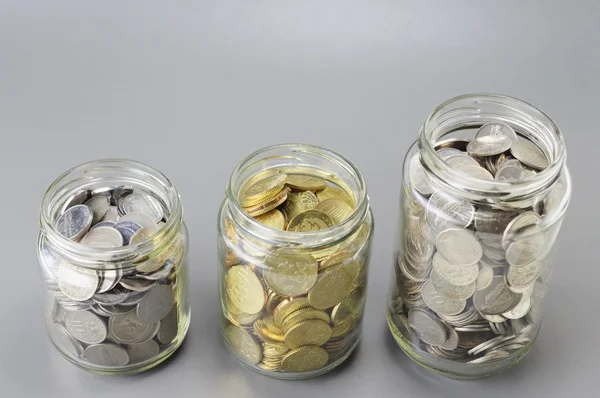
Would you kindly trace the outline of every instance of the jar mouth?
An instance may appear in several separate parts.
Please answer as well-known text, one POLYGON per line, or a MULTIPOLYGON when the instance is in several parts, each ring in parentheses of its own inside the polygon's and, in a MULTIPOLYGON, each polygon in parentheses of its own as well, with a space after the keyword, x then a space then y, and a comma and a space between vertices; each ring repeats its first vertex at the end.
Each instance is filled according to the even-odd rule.
POLYGON ((232 220, 238 228, 258 239, 273 244, 285 247, 316 247, 330 244, 351 233, 358 229, 366 218, 369 211, 369 199, 367 193, 366 181, 357 166, 350 160, 341 154, 329 149, 320 146, 297 143, 287 143, 270 146, 260 149, 251 154, 244 159, 234 168, 227 186, 226 193, 229 209, 232 215, 232 220), (333 179, 347 186, 353 195, 356 205, 354 211, 347 219, 332 227, 310 233, 278 230, 264 225, 246 213, 239 200, 240 191, 245 184, 253 175, 266 170, 299 167, 304 171, 311 170, 318 176, 333 179))
POLYGON ((123 262, 128 262, 149 254, 158 248, 156 242, 168 244, 176 237, 183 221, 181 200, 175 187, 166 175, 150 166, 136 161, 115 158, 95 160, 75 166, 58 177, 48 188, 43 196, 40 214, 40 237, 44 236, 48 244, 63 256, 77 263, 79 267, 108 269, 113 268, 123 268, 123 262), (86 246, 65 237, 55 228, 55 223, 71 195, 80 191, 97 188, 125 186, 135 188, 143 188, 157 196, 167 210, 169 215, 164 226, 149 238, 136 244, 113 248, 100 248, 86 246))
POLYGON ((437 107, 429 114, 420 130, 418 145, 421 151, 423 167, 450 190, 460 193, 475 200, 478 196, 495 198, 509 202, 527 199, 550 187, 559 177, 566 163, 566 153, 564 140, 559 128, 545 113, 527 102, 511 97, 498 94, 476 93, 458 96, 448 100, 437 107), (509 125, 520 134, 540 147, 549 161, 549 166, 529 179, 517 181, 503 181, 478 179, 458 171, 453 168, 440 157, 435 149, 436 142, 450 132, 463 128, 475 128, 490 122, 501 122, 509 125))

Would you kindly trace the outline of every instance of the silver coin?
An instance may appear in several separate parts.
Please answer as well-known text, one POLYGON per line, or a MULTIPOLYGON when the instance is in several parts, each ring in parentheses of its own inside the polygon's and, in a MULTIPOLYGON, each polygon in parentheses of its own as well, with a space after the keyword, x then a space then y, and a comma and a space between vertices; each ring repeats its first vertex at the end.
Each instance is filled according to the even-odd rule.
POLYGON ((463 286, 455 285, 442 278, 437 272, 433 271, 431 273, 431 282, 435 290, 444 297, 453 300, 466 300, 474 294, 476 286, 474 282, 468 285, 463 286))
POLYGON ((92 305, 88 302, 81 302, 69 300, 68 298, 65 300, 57 299, 57 300, 61 307, 70 312, 79 311, 86 311, 90 309, 91 309, 92 305))
POLYGON ((99 275, 103 278, 102 279, 97 289, 97 293, 104 293, 114 288, 118 284, 120 280, 123 275, 123 271, 120 269, 113 270, 99 271, 99 275))
POLYGON ((467 362, 467 363, 472 364, 480 364, 490 362, 495 360, 507 358, 510 354, 509 352, 501 350, 499 350, 487 354, 481 357, 467 362))
POLYGON ((442 148, 436 151, 439 157, 443 159, 444 160, 448 159, 450 157, 457 155, 466 155, 466 153, 457 149, 453 148, 442 148))
POLYGON ((148 274, 143 274, 141 273, 137 275, 140 278, 156 281, 161 280, 166 278, 170 275, 171 271, 173 268, 173 263, 169 260, 167 260, 159 270, 148 274))
POLYGON ((121 209, 124 214, 135 213, 145 213, 153 219, 155 224, 162 220, 164 214, 160 202, 153 196, 136 192, 133 193, 123 198, 121 209))
POLYGON ((177 337, 178 331, 178 317, 177 306, 178 305, 174 304, 170 312, 160 322, 160 326, 157 335, 157 339, 160 343, 164 345, 168 345, 177 337))
POLYGON ((424 237, 427 242, 433 245, 435 245, 435 240, 437 236, 437 235, 434 236, 428 222, 427 216, 428 215, 424 214, 419 218, 419 230, 420 234, 424 237))
POLYGON ((102 311, 101 312, 109 314, 108 317, 120 314, 125 314, 129 312, 133 311, 134 308, 131 306, 127 306, 116 304, 118 305, 105 305, 97 304, 98 309, 102 311))
POLYGON ((484 125, 479 129, 475 135, 475 138, 486 136, 505 136, 509 137, 513 141, 518 141, 517 135, 514 129, 510 126, 504 123, 492 122, 484 125))
POLYGON ((493 268, 484 264, 480 263, 478 276, 476 282, 476 290, 481 290, 487 288, 492 282, 494 275, 493 268))
POLYGON ((531 323, 527 322, 524 318, 519 318, 521 319, 514 319, 510 320, 511 326, 511 327, 515 333, 519 336, 525 336, 529 334, 533 328, 533 323, 531 323))
POLYGON ((115 229, 119 231, 120 235, 121 234, 125 245, 129 245, 132 237, 135 233, 135 231, 131 229, 125 228, 116 224, 115 225, 115 229))
POLYGON ((460 153, 444 158, 445 162, 449 165, 454 168, 469 166, 480 167, 476 160, 462 152, 458 151, 460 153))
POLYGON ((444 297, 437 292, 433 286, 431 280, 428 280, 423 286, 422 296, 426 305, 436 313, 444 315, 456 315, 462 312, 466 306, 466 300, 451 300, 444 297))
POLYGON ((415 261, 420 263, 427 262, 431 259, 434 251, 434 246, 428 243, 422 236, 418 230, 408 229, 406 236, 406 249, 407 255, 410 255, 415 261))
POLYGON ((69 312, 66 316, 64 322, 65 327, 71 336, 84 343, 89 344, 94 344, 101 343, 106 338, 107 334, 106 326, 102 320, 98 316, 91 312, 87 311, 79 311, 77 312, 69 312))
POLYGON ((466 149, 471 139, 461 138, 449 138, 444 140, 436 142, 434 149, 438 151, 444 148, 452 148, 466 153, 466 149))
POLYGON ((506 321, 506 318, 501 315, 491 315, 483 313, 480 313, 481 316, 487 321, 491 323, 502 323, 506 321))
POLYGON ((447 337, 448 335, 446 342, 439 348, 452 351, 458 349, 459 337, 456 331, 453 327, 446 325, 447 337))
POLYGON ((64 205, 61 211, 61 213, 63 213, 70 208, 77 205, 81 205, 85 203, 91 196, 91 192, 90 190, 86 190, 74 194, 72 195, 66 200, 64 205))
POLYGON ((91 231, 97 228, 102 227, 107 227, 114 228, 116 224, 115 222, 111 221, 101 221, 91 227, 90 230, 91 231))
POLYGON ((130 290, 138 292, 145 292, 151 289, 156 283, 156 281, 149 280, 145 279, 125 277, 122 277, 120 281, 120 285, 130 290))
POLYGON ((110 317, 112 314, 105 310, 103 308, 96 304, 97 305, 92 306, 91 309, 95 314, 105 317, 110 317))
POLYGON ((543 268, 543 262, 537 259, 522 266, 508 266, 506 273, 506 283, 510 286, 511 290, 526 291, 534 282, 539 276, 543 268))
POLYGON ((118 208, 117 206, 109 206, 108 210, 104 216, 101 220, 101 222, 111 222, 116 223, 119 217, 119 213, 118 208))
POLYGON ((47 323, 47 328, 51 341, 58 347, 60 351, 65 352, 69 354, 73 357, 78 358, 83 354, 84 350, 83 346, 76 339, 71 336, 63 326, 56 323, 47 323))
POLYGON ((469 266, 477 263, 482 257, 483 253, 481 245, 473 233, 464 229, 456 228, 451 228, 441 232, 437 238, 436 245, 437 249, 445 259, 453 265, 464 266, 469 266))
POLYGON ((545 237, 541 229, 537 224, 532 226, 521 229, 515 237, 514 235, 513 241, 508 247, 506 251, 506 259, 509 264, 515 266, 523 266, 535 260, 539 255, 544 247, 545 237))
POLYGON ((127 313, 115 315, 109 318, 108 325, 109 336, 118 343, 125 344, 132 344, 145 342, 153 338, 158 331, 159 323, 143 323, 138 317, 135 310, 127 313))
POLYGON ((136 291, 128 291, 128 293, 125 299, 120 303, 118 304, 124 305, 131 306, 139 304, 144 298, 148 293, 148 291, 134 292, 136 291))
POLYGON ((497 136, 490 135, 486 136, 480 136, 471 141, 467 147, 467 153, 477 156, 491 156, 500 154, 509 150, 513 144, 513 140, 506 136, 497 136))
POLYGON ((434 191, 429 178, 425 172, 421 163, 419 154, 415 154, 410 161, 408 170, 410 183, 415 190, 422 195, 427 196, 431 195, 434 191))
POLYGON ((146 361, 153 358, 159 354, 160 349, 158 344, 153 340, 149 340, 143 343, 133 344, 128 345, 127 351, 130 359, 130 363, 138 363, 146 361))
POLYGON ((533 211, 528 211, 523 213, 522 213, 513 219, 507 226, 503 233, 502 240, 502 245, 505 250, 507 249, 509 245, 513 242, 514 238, 522 229, 536 225, 541 221, 541 216, 533 211))
POLYGON ((457 333, 459 337, 459 341, 458 346, 460 348, 469 350, 479 345, 488 340, 489 334, 487 331, 483 332, 478 331, 472 332, 461 332, 457 330, 457 333))
POLYGON ((422 268, 416 268, 411 265, 405 258, 401 256, 398 260, 398 264, 401 272, 405 276, 414 282, 423 282, 427 280, 429 276, 431 269, 430 267, 422 268))
POLYGON ((494 180, 494 175, 492 174, 486 169, 477 165, 478 166, 468 165, 460 166, 456 168, 459 171, 466 174, 474 178, 485 180, 494 180))
POLYGON ((469 266, 460 266, 454 265, 449 262, 442 256, 440 252, 438 252, 433 256, 432 267, 435 272, 444 279, 454 285, 462 286, 469 285, 476 281, 479 273, 479 266, 476 264, 469 266))
POLYGON ((127 213, 126 215, 119 217, 119 223, 126 222, 132 222, 138 225, 140 225, 144 228, 151 230, 156 231, 158 230, 156 221, 155 223, 152 217, 145 213, 127 213))
POLYGON ((458 332, 483 332, 490 331, 490 328, 491 329, 489 325, 467 325, 465 326, 457 327, 454 329, 458 332))
POLYGON ((498 181, 520 181, 525 180, 534 176, 536 174, 530 172, 519 166, 510 165, 506 165, 499 169, 495 175, 494 179, 498 181))
POLYGON ((129 357, 126 350, 114 344, 95 344, 87 347, 84 352, 83 357, 89 362, 96 365, 109 367, 122 366, 129 364, 129 357))
POLYGON ((512 155, 522 163, 537 170, 545 170, 549 165, 548 159, 539 147, 530 141, 525 140, 521 140, 513 143, 512 147, 510 149, 512 155))
POLYGON ((466 227, 471 224, 473 219, 475 210, 473 206, 465 200, 460 200, 438 191, 431 196, 427 205, 427 221, 432 230, 432 234, 436 237, 443 230, 451 226, 462 227, 466 227))
POLYGON ((156 230, 155 229, 145 228, 141 228, 137 230, 136 231, 132 237, 131 236, 130 243, 131 245, 135 245, 143 242, 150 239, 156 232, 156 230))
POLYGON ((517 212, 506 211, 480 207, 475 214, 474 222, 477 236, 480 239, 486 244, 495 245, 500 245, 502 241, 502 235, 511 221, 518 216, 517 212))
POLYGON ((408 320, 411 327, 422 341, 430 345, 439 346, 443 345, 447 339, 447 330, 443 323, 432 314, 420 308, 414 308, 409 311, 408 320))
POLYGON ((473 299, 473 303, 476 309, 483 315, 499 315, 511 310, 517 305, 521 298, 520 294, 512 292, 507 286, 503 276, 495 276, 493 279, 491 284, 486 288, 475 292, 473 299))
POLYGON ((130 292, 119 285, 116 285, 114 288, 107 292, 104 292, 100 294, 94 294, 92 298, 96 303, 104 305, 112 305, 119 304, 125 301, 128 297, 130 292))
POLYGON ((142 228, 143 228, 141 224, 137 222, 131 221, 123 221, 119 220, 115 225, 115 228, 119 229, 122 228, 134 231, 135 232, 142 228))
POLYGON ((412 329, 407 318, 402 314, 392 314, 391 319, 394 325, 408 341, 414 344, 418 344, 418 338, 412 329))
POLYGON ((71 207, 62 214, 57 221, 55 227, 60 234, 69 239, 75 241, 79 241, 87 232, 91 226, 93 217, 89 208, 84 205, 76 205, 71 207))
POLYGON ((84 301, 90 299, 96 291, 99 281, 98 275, 94 271, 71 265, 65 262, 61 262, 58 272, 58 284, 62 293, 69 298, 76 301, 84 301))
POLYGON ((112 191, 111 198, 110 198, 112 206, 117 206, 120 200, 123 201, 124 197, 133 193, 133 191, 132 187, 127 187, 124 186, 116 188, 112 191))
POLYGON ((175 294, 171 287, 167 285, 155 285, 138 305, 137 308, 137 315, 142 322, 151 324, 162 320, 170 311, 175 300, 175 294))
POLYGON ((95 196, 92 197, 84 203, 89 208, 93 215, 92 225, 98 223, 106 214, 110 206, 110 202, 108 197, 103 195, 95 196))
POLYGON ((516 336, 512 335, 509 335, 511 336, 499 336, 486 341, 468 351, 469 356, 470 355, 477 355, 482 352, 483 352, 497 344, 513 339, 516 336))
POLYGON ((88 232, 83 238, 80 243, 86 246, 98 248, 115 248, 123 246, 124 241, 122 236, 120 232, 116 229, 111 227, 106 227, 102 226, 102 227, 95 228, 88 232))
POLYGON ((528 313, 532 306, 532 302, 530 297, 524 296, 516 306, 511 310, 502 314, 505 318, 510 319, 518 319, 524 317, 528 313))

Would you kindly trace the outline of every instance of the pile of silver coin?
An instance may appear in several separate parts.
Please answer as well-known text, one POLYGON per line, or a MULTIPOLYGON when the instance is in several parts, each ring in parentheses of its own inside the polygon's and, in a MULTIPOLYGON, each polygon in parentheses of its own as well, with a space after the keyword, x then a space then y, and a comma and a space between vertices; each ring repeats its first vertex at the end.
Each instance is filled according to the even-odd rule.
MULTIPOLYGON (((539 227, 543 218, 556 203, 552 202, 560 193, 556 192, 531 203, 509 207, 493 202, 475 204, 439 189, 428 179, 417 153, 410 161, 408 178, 411 188, 405 211, 406 222, 396 268, 397 286, 391 305, 392 319, 405 338, 434 356, 453 361, 480 363, 502 359, 528 346, 539 325, 541 304, 545 291, 546 258, 552 247, 557 232, 539 227)), ((548 159, 534 143, 519 135, 507 124, 491 123, 481 127, 472 140, 452 139, 441 142, 435 147, 439 156, 454 169, 472 178, 510 182, 529 179, 548 166, 548 159)))
MULTIPOLYGON (((98 366, 112 367, 144 362, 157 356, 172 343, 178 332, 178 307, 176 291, 179 267, 183 256, 183 246, 175 244, 155 254, 156 250, 142 259, 135 259, 127 266, 120 264, 107 264, 104 270, 87 268, 68 259, 42 240, 41 257, 46 285, 51 298, 48 302, 47 323, 53 342, 64 352, 98 366)), ((109 250, 128 245, 136 245, 146 242, 165 225, 167 216, 160 201, 151 194, 140 190, 120 187, 78 192, 69 198, 55 224, 55 229, 66 238, 84 246, 109 250)))

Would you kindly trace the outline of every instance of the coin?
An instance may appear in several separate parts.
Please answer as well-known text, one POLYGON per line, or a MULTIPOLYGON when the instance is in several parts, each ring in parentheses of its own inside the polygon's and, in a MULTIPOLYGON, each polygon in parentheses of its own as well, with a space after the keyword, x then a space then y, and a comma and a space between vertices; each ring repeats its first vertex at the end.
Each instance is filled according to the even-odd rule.
POLYGON ((549 166, 549 162, 547 158, 540 148, 532 142, 524 140, 514 142, 510 149, 512 155, 521 162, 528 166, 538 170, 543 170, 549 166))
POLYGON ((69 298, 76 301, 84 301, 90 299, 95 293, 99 283, 99 278, 95 271, 90 270, 61 262, 58 271, 58 285, 62 293, 69 298))
POLYGON ((509 264, 513 266, 523 266, 535 260, 539 255, 544 247, 545 237, 541 228, 537 225, 534 225, 522 228, 513 238, 513 242, 508 247, 506 251, 506 259, 509 264))
POLYGON ((530 172, 519 166, 513 165, 504 166, 498 170, 494 178, 498 181, 521 181, 531 177, 535 175, 530 172))
POLYGON ((454 228, 450 228, 440 233, 437 239, 436 244, 438 250, 444 258, 448 260, 451 264, 461 266, 467 266, 475 264, 481 259, 483 252, 480 244, 474 234, 464 229, 454 228))
POLYGON ((431 280, 428 280, 423 286, 422 295, 426 305, 438 314, 449 315, 455 315, 460 313, 466 308, 466 300, 451 300, 444 297, 437 292, 433 286, 431 280))
POLYGON ((414 308, 409 311, 408 320, 411 327, 422 341, 430 345, 439 346, 444 344, 447 339, 447 331, 444 325, 432 314, 420 308, 414 308))
POLYGON ((463 286, 459 285, 455 285, 441 277, 437 272, 433 271, 431 273, 431 279, 430 279, 435 290, 444 297, 451 300, 465 300, 474 295, 476 287, 475 282, 463 286))
POLYGON ((480 263, 478 276, 476 282, 476 290, 481 290, 487 288, 492 282, 494 275, 493 268, 484 264, 480 263))
POLYGON ((483 135, 477 137, 467 145, 467 153, 477 156, 491 156, 500 154, 509 150, 513 144, 513 140, 504 135, 488 135, 484 136, 483 135))
POLYGON ((137 363, 146 361, 151 359, 158 355, 160 350, 159 345, 153 340, 149 340, 142 343, 132 344, 128 345, 127 352, 129 356, 130 363, 137 363))
POLYGON ((253 184, 249 185, 247 189, 243 189, 242 206, 247 207, 254 206, 275 195, 282 190, 287 179, 287 174, 279 173, 265 178, 253 184))
POLYGON ((87 347, 82 355, 87 361, 96 365, 109 367, 116 366, 123 366, 129 364, 129 356, 126 350, 114 344, 95 344, 87 347))
POLYGON ((510 319, 518 319, 524 317, 528 313, 531 308, 532 304, 531 297, 523 296, 519 303, 515 307, 509 311, 502 314, 505 318, 510 319))
POLYGON ((115 342, 123 344, 133 344, 145 342, 153 338, 157 333, 159 326, 158 322, 151 324, 143 322, 139 319, 135 311, 133 311, 123 314, 119 314, 109 317, 108 326, 109 335, 115 342))
POLYGON ((81 239, 80 243, 87 246, 91 247, 102 248, 115 248, 123 246, 123 238, 120 232, 114 228, 100 226, 102 227, 96 227, 91 230, 81 239))
POLYGON ((66 210, 58 219, 55 226, 59 233, 68 239, 75 241, 80 241, 90 228, 92 223, 93 217, 92 213, 88 207, 84 205, 76 205, 66 210))
POLYGON ((454 154, 445 158, 444 159, 446 163, 455 168, 460 167, 468 167, 470 166, 479 167, 479 164, 472 157, 468 156, 462 152, 458 151, 458 154, 454 154))
POLYGON ((143 213, 151 217, 154 222, 157 223, 162 220, 164 215, 162 206, 158 199, 151 195, 137 192, 134 192, 124 197, 120 206, 120 211, 125 215, 132 213, 143 213))
POLYGON ((248 214, 253 217, 259 216, 269 212, 276 208, 286 201, 289 194, 289 188, 284 188, 277 194, 266 202, 256 205, 252 207, 246 207, 245 209, 248 214))
POLYGON ((117 206, 109 206, 104 216, 100 221, 101 222, 113 222, 113 223, 117 221, 119 217, 119 213, 118 208, 117 206))
POLYGON ((61 349, 65 350, 72 356, 78 358, 83 354, 84 349, 80 342, 72 337, 65 328, 61 325, 57 323, 51 322, 53 323, 47 323, 47 329, 52 342, 61 349))
POLYGON ((538 259, 535 259, 529 263, 519 266, 509 266, 506 271, 506 281, 512 291, 516 291, 527 290, 530 285, 538 278, 543 269, 543 262, 538 259))
POLYGON ((321 178, 308 175, 296 174, 288 174, 286 182, 286 185, 293 189, 307 191, 318 191, 324 189, 326 186, 326 181, 321 178))
POLYGON ((130 290, 138 292, 145 292, 151 289, 156 283, 155 281, 137 278, 122 277, 119 282, 122 286, 130 290))
POLYGON ((290 329, 294 325, 301 322, 306 320, 313 319, 322 320, 330 324, 331 320, 329 315, 324 311, 320 310, 310 307, 305 307, 293 312, 284 318, 281 331, 286 331, 290 329))
POLYGON ((291 350, 306 345, 315 345, 319 346, 324 344, 331 336, 332 330, 330 325, 322 320, 312 319, 310 320, 302 321, 290 327, 291 328, 285 332, 285 343, 291 350))
POLYGON ((107 334, 106 326, 100 318, 94 314, 88 311, 79 311, 75 312, 68 312, 65 317, 64 322, 65 327, 69 334, 85 344, 94 344, 101 343, 106 338, 107 334))
POLYGON ((175 300, 174 292, 171 286, 167 285, 154 285, 142 300, 138 303, 136 312, 140 321, 149 324, 153 324, 163 319, 170 311, 175 300))
POLYGON ((226 293, 233 304, 242 311, 247 314, 254 314, 260 312, 264 307, 266 300, 266 296, 264 288, 261 282, 249 266, 238 265, 230 268, 225 277, 225 285, 226 293))
POLYGON ((329 215, 319 210, 311 209, 298 214, 293 218, 290 221, 287 227, 288 231, 308 233, 309 232, 314 232, 332 227, 336 224, 329 215))
POLYGON ((411 186, 420 194, 425 196, 429 196, 434 193, 434 189, 429 178, 424 169, 421 163, 419 154, 415 154, 410 160, 408 169, 411 186))
POLYGON ((487 288, 476 291, 473 298, 474 305, 479 312, 483 314, 494 315, 498 315, 509 311, 515 307, 521 299, 521 295, 510 290, 506 284, 503 276, 495 276, 493 279, 491 284, 487 288))
POLYGON ((316 192, 316 196, 319 202, 325 201, 325 200, 333 198, 338 199, 343 201, 349 205, 353 208, 355 207, 354 199, 345 191, 341 189, 333 187, 328 185, 322 190, 316 192))
POLYGON ((349 205, 341 200, 332 198, 320 202, 315 209, 320 210, 329 215, 337 225, 350 217, 354 213, 354 209, 349 205))
POLYGON ((513 141, 518 141, 517 135, 513 128, 505 123, 494 122, 485 124, 476 132, 475 138, 486 136, 505 136, 509 137, 513 141))
POLYGON ((126 222, 134 223, 135 225, 139 225, 143 228, 155 231, 158 231, 157 224, 154 220, 149 214, 137 212, 130 212, 125 215, 118 218, 118 222, 122 225, 126 222))
POLYGON ((308 295, 308 300, 313 307, 320 309, 324 309, 332 307, 338 303, 349 293, 352 286, 353 277, 349 274, 343 266, 338 266, 325 272, 317 281, 314 286, 310 291, 308 295))
POLYGON ((71 194, 69 198, 66 200, 64 205, 61 211, 62 214, 72 207, 78 205, 82 205, 90 198, 92 194, 90 190, 86 190, 71 194))
POLYGON ((275 308, 274 313, 273 320, 276 327, 282 328, 285 317, 299 309, 311 306, 306 297, 298 297, 284 300, 275 308))
POLYGON ((433 270, 442 278, 454 285, 461 286, 469 285, 476 281, 479 274, 479 266, 476 264, 469 266, 458 266, 450 263, 442 256, 440 252, 437 252, 433 257, 432 266, 433 270))
POLYGON ((258 364, 262 357, 262 351, 260 347, 248 332, 243 329, 233 325, 228 325, 224 331, 224 338, 239 357, 253 364, 258 364))
POLYGON ((256 220, 265 225, 274 229, 285 230, 285 225, 286 221, 284 216, 282 212, 277 209, 274 209, 269 212, 255 217, 256 220))
POLYGON ((303 346, 288 352, 283 358, 281 364, 281 369, 287 372, 307 372, 319 369, 323 367, 327 364, 329 357, 326 350, 317 346, 303 346))
MULTIPOLYGON (((449 350, 452 351, 458 349, 459 337, 456 331, 453 327, 446 325, 447 336, 446 342, 442 345, 439 347, 445 350, 449 350)), ((458 358, 462 358, 464 354, 461 352, 458 358)), ((444 353, 448 355, 452 353, 444 353)))
POLYGON ((307 293, 313 286, 317 280, 318 264, 315 258, 309 254, 286 249, 280 249, 272 252, 267 256, 264 262, 267 267, 263 272, 263 276, 269 288, 278 294, 285 296, 296 296, 307 293))

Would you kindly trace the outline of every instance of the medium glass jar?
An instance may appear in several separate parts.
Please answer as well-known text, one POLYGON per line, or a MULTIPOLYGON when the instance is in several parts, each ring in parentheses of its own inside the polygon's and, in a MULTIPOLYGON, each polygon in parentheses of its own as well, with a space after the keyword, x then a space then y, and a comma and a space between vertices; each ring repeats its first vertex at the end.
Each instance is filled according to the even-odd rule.
POLYGON ((416 142, 410 149, 404 161, 402 193, 400 198, 401 218, 398 246, 394 258, 395 277, 388 306, 388 324, 393 335, 403 351, 419 364, 448 376, 460 378, 476 378, 497 373, 519 362, 530 349, 537 336, 541 323, 542 305, 547 283, 556 259, 555 242, 571 197, 571 180, 567 169, 565 145, 559 129, 548 116, 533 106, 517 99, 494 94, 472 94, 454 98, 440 105, 427 117, 416 142))
POLYGON ((65 358, 87 370, 103 374, 117 374, 136 373, 152 368, 166 359, 180 346, 186 334, 190 320, 187 284, 188 233, 183 221, 181 201, 176 189, 166 176, 151 167, 133 161, 113 159, 95 161, 78 166, 61 175, 48 189, 42 201, 37 249, 45 293, 47 331, 52 342, 65 358))
POLYGON ((233 170, 218 218, 219 283, 221 302, 221 330, 226 346, 249 368, 265 375, 282 379, 302 379, 326 373, 342 363, 354 350, 360 340, 370 248, 373 232, 373 220, 363 176, 350 160, 328 149, 300 144, 288 144, 268 147, 251 154, 233 170))

